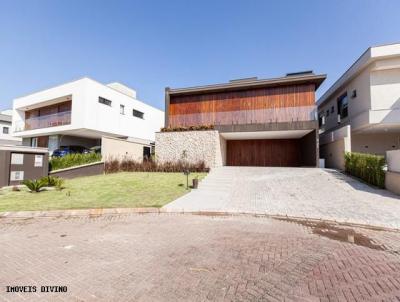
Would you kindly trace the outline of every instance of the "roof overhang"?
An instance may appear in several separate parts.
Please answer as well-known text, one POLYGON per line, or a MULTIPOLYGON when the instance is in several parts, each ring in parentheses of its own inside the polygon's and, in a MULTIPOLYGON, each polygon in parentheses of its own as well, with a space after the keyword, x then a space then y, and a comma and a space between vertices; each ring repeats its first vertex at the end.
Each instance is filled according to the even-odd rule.
POLYGON ((326 74, 317 75, 311 74, 313 75, 290 76, 268 79, 252 80, 252 79, 244 81, 236 81, 228 83, 210 85, 200 86, 185 88, 175 88, 177 89, 166 88, 166 93, 170 95, 185 95, 200 94, 210 92, 219 92, 232 91, 245 90, 251 88, 258 88, 271 87, 292 85, 307 84, 314 84, 316 90, 326 78, 326 74))

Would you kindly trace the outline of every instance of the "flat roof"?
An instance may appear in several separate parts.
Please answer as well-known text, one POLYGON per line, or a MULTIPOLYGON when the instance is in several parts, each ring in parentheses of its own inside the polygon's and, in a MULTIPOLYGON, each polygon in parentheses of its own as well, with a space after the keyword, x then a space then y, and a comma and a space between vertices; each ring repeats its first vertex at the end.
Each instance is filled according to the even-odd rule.
POLYGON ((322 83, 326 78, 326 74, 322 74, 318 75, 308 73, 303 75, 288 76, 276 78, 266 79, 258 79, 252 78, 240 80, 234 80, 228 83, 227 83, 199 86, 184 88, 174 88, 174 89, 167 87, 165 92, 172 95, 199 94, 205 92, 216 92, 229 91, 242 90, 250 88, 258 88, 279 86, 301 84, 315 84, 316 90, 322 83))

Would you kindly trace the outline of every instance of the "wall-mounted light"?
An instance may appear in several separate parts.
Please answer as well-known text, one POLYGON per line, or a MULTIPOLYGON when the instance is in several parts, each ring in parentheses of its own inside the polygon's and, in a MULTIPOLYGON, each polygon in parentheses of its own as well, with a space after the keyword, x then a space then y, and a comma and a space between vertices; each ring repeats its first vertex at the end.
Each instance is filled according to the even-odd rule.
POLYGON ((352 98, 356 98, 357 96, 357 92, 355 88, 352 92, 351 97, 352 98))

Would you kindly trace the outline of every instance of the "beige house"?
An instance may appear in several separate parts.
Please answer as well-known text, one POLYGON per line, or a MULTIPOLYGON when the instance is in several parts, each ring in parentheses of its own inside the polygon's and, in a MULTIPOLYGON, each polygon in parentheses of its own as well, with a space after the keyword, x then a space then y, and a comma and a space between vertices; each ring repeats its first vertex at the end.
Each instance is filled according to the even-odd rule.
POLYGON ((388 150, 400 149, 400 44, 392 44, 368 48, 356 61, 327 91, 317 102, 318 107, 320 157, 325 159, 325 167, 344 169, 344 152, 349 151, 385 155, 388 150))

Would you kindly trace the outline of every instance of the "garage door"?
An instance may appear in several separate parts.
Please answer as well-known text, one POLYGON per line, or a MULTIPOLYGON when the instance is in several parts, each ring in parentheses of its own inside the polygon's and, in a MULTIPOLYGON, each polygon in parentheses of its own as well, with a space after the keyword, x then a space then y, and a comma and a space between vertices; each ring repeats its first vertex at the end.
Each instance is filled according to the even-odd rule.
POLYGON ((227 140, 227 165, 234 166, 276 166, 281 167, 286 166, 291 167, 300 166, 300 141, 297 139, 259 139, 255 140, 227 140))

